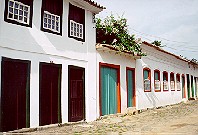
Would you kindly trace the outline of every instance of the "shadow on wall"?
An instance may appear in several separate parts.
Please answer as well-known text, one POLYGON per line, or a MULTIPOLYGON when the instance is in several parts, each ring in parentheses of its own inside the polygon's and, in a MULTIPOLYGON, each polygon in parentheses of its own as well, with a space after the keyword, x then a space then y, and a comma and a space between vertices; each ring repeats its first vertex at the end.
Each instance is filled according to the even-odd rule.
POLYGON ((145 93, 145 94, 150 103, 151 105, 152 103, 152 107, 157 107, 156 104, 158 101, 159 103, 159 100, 154 93, 155 92, 149 92, 145 93))

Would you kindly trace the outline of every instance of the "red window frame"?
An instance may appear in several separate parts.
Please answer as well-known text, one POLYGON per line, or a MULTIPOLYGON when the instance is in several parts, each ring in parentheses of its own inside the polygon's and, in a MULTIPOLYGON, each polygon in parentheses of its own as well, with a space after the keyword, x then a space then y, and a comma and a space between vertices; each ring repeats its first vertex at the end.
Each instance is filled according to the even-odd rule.
POLYGON ((171 86, 171 81, 174 81, 174 89, 171 89, 171 91, 175 91, 175 80, 174 73, 172 71, 170 74, 170 84, 171 86))
MULTIPOLYGON (((164 76, 165 76, 167 84, 168 82, 168 73, 169 72, 165 71, 163 73, 163 91, 168 91, 170 90, 165 90, 164 87, 164 80, 165 82, 164 76)), ((168 87, 168 89, 169 89, 169 88, 168 87)))
MULTIPOLYGON (((177 81, 179 81, 180 84, 180 74, 178 74, 180 73, 176 74, 176 84, 179 83, 177 81)), ((177 86, 177 91, 180 91, 181 89, 181 85, 179 90, 177 86)))
POLYGON ((154 88, 155 92, 161 92, 161 88, 160 75, 160 71, 156 69, 155 71, 154 69, 154 88), (155 85, 156 81, 155 83, 156 78, 155 77, 155 73, 158 73, 158 78, 160 85, 160 89, 155 89, 155 85))
POLYGON ((150 81, 150 90, 146 90, 144 87, 144 92, 151 92, 151 72, 150 68, 144 68, 143 71, 143 85, 145 88, 144 84, 145 86, 144 79, 145 81, 144 76, 144 71, 148 71, 148 78, 150 81))

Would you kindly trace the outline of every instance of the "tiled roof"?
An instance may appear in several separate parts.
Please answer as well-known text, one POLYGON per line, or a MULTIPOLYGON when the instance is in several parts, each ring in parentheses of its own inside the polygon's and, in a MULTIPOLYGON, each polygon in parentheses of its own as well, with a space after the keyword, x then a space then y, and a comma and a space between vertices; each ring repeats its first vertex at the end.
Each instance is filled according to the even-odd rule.
POLYGON ((131 57, 136 59, 140 59, 141 57, 142 56, 135 52, 130 52, 125 50, 120 52, 116 47, 112 46, 113 45, 103 44, 97 43, 96 46, 97 51, 98 50, 110 52, 112 51, 117 53, 115 54, 123 54, 131 57))
POLYGON ((194 62, 191 60, 186 59, 180 56, 174 54, 170 52, 166 51, 159 47, 145 41, 143 41, 143 44, 147 45, 156 49, 157 50, 165 53, 173 56, 176 58, 184 61, 192 64, 198 65, 198 63, 194 62))
POLYGON ((89 3, 91 5, 101 9, 106 9, 106 7, 102 6, 96 2, 95 2, 91 0, 84 0, 84 1, 89 3))

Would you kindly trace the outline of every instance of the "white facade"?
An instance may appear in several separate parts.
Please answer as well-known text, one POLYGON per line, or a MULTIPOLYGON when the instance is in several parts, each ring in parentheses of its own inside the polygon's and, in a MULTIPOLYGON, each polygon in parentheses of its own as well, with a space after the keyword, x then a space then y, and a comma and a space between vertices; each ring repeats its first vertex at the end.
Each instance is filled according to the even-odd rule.
POLYGON ((188 99, 197 97, 197 91, 198 79, 197 81, 198 73, 198 67, 196 64, 194 65, 190 62, 180 57, 165 51, 148 43, 142 43, 141 47, 143 52, 146 52, 146 56, 139 58, 133 56, 129 57, 129 55, 125 53, 121 53, 113 49, 105 49, 105 47, 102 49, 98 49, 97 54, 97 103, 98 101, 97 108, 97 116, 101 116, 101 100, 103 100, 100 95, 101 90, 100 77, 101 73, 100 72, 100 63, 111 64, 118 66, 120 66, 119 73, 120 71, 120 85, 121 113, 125 113, 127 108, 127 90, 126 69, 127 67, 135 69, 135 96, 134 94, 135 100, 135 106, 132 106, 139 110, 149 108, 159 107, 174 104, 179 103, 184 100, 188 100, 188 99), (144 68, 150 69, 151 77, 151 91, 147 92, 144 91, 144 83, 143 72, 144 68), (160 90, 156 91, 154 88, 154 70, 159 71, 160 77, 160 90), (164 71, 168 73, 168 89, 166 92, 163 88, 163 73, 164 71), (175 83, 174 90, 171 90, 170 75, 172 73, 174 73, 174 81, 175 83), (185 77, 185 81, 184 90, 182 90, 182 77, 185 77), (181 82, 177 83, 178 75, 181 82), (186 80, 189 75, 189 81, 186 80), (188 88, 187 82, 190 86, 188 88), (191 76, 193 79, 192 81, 191 76))
MULTIPOLYGON (((50 63, 52 62, 56 64, 62 64, 62 71, 61 94, 61 109, 62 123, 68 122, 68 65, 72 65, 85 68, 85 109, 86 115, 85 117, 87 121, 91 121, 96 119, 97 103, 96 98, 96 83, 92 83, 97 81, 96 74, 95 76, 97 63, 95 62, 96 58, 96 54, 95 45, 96 41, 95 28, 95 23, 93 23, 93 13, 99 13, 102 9, 96 7, 84 1, 82 2, 74 0, 63 0, 62 32, 62 36, 54 34, 41 31, 41 12, 42 0, 33 0, 33 11, 32 28, 9 23, 4 21, 4 17, 5 1, 3 0, 0 3, 0 58, 5 57, 14 59, 27 60, 31 61, 30 82, 30 127, 35 127, 39 126, 39 63, 42 62, 50 63), (69 2, 81 8, 85 9, 85 42, 78 41, 72 38, 68 38, 68 16, 69 2), (86 81, 91 80, 93 81, 86 81)), ((0 67, 1 69, 1 62, 0 67)))
MULTIPOLYGON (((183 60, 177 56, 164 51, 162 51, 156 47, 150 44, 150 45, 143 43, 141 46, 143 52, 146 52, 147 56, 145 56, 138 60, 136 60, 136 70, 138 74, 136 74, 137 82, 136 80, 137 102, 137 109, 141 109, 150 108, 174 104, 178 103, 182 101, 182 90, 178 91, 177 89, 177 85, 175 85, 175 90, 171 92, 170 85, 170 73, 173 72, 174 74, 174 79, 176 84, 176 74, 180 74, 180 88, 182 87, 181 78, 183 74, 185 77, 185 87, 186 99, 188 98, 187 83, 187 75, 197 77, 198 75, 198 68, 193 66, 185 60, 183 60), (151 92, 144 92, 143 71, 144 68, 149 68, 151 71, 151 92), (159 70, 160 72, 161 91, 159 92, 155 92, 154 87, 154 70, 159 70), (168 91, 163 91, 163 73, 164 71, 168 72, 168 91)), ((195 86, 194 78, 193 81, 193 86, 195 90, 194 84, 195 86)), ((190 86, 190 92, 193 92, 192 91, 190 86)), ((192 97, 192 93, 190 95, 191 99, 192 97)), ((190 81, 191 83, 191 78, 190 81)))

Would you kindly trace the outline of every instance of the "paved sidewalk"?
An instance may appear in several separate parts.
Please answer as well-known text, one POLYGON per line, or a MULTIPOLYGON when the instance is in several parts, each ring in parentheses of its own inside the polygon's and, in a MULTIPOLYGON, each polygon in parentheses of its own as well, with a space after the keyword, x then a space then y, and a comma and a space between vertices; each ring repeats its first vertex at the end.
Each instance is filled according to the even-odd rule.
POLYGON ((75 125, 71 125, 59 127, 55 127, 42 130, 33 132, 30 133, 34 133, 39 134, 37 133, 48 134, 50 133, 55 134, 87 134, 116 134, 153 134, 153 135, 160 134, 179 134, 184 135, 182 134, 191 135, 198 135, 198 100, 193 100, 195 101, 189 101, 186 103, 182 103, 175 105, 164 107, 157 109, 149 109, 138 114, 134 115, 130 114, 131 115, 127 114, 112 115, 105 117, 104 118, 93 122, 77 124, 75 125))

